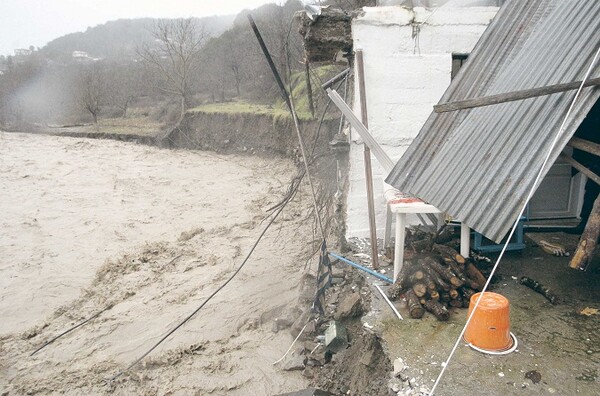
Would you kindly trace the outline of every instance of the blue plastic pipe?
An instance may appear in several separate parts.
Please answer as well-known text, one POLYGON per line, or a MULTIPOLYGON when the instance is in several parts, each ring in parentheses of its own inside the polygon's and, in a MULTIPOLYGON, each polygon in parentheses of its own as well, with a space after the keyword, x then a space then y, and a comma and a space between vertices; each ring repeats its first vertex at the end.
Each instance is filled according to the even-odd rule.
POLYGON ((375 277, 379 279, 389 283, 392 284, 394 283, 391 279, 385 276, 370 269, 355 263, 343 257, 336 254, 330 252, 329 255, 342 261, 375 277))

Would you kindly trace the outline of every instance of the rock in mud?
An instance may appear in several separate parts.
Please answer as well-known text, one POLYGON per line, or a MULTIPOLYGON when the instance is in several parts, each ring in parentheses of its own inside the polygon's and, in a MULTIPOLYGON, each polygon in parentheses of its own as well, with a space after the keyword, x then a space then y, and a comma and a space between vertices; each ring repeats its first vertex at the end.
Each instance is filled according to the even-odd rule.
POLYGON ((304 356, 300 355, 296 355, 294 356, 288 357, 285 362, 282 370, 289 371, 304 370, 305 366, 304 362, 305 358, 304 356))
POLYGON ((334 319, 339 320, 356 317, 362 314, 362 304, 360 295, 357 293, 352 293, 343 297, 335 312, 334 319))
POLYGON ((399 377, 404 370, 405 370, 406 366, 402 358, 398 358, 394 361, 393 366, 394 364, 394 369, 393 373, 394 377, 399 377))

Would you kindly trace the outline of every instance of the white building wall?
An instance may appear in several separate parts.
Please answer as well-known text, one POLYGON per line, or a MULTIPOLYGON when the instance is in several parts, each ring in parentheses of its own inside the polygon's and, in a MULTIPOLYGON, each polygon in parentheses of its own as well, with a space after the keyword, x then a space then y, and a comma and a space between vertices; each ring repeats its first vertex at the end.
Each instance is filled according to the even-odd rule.
MULTIPOLYGON (((469 53, 497 11, 497 7, 476 7, 460 8, 442 7, 432 11, 421 8, 409 9, 395 6, 385 7, 365 7, 363 15, 354 19, 352 29, 355 50, 363 50, 369 129, 371 133, 395 163, 399 159, 413 140, 450 83, 452 53, 469 53), (418 36, 413 38, 413 24, 419 24, 418 36)), ((369 226, 362 142, 356 132, 352 130, 350 155, 349 188, 347 207, 347 237, 369 237, 369 226)), ((375 199, 376 221, 379 237, 383 237, 386 205, 382 192, 383 181, 387 175, 373 157, 373 179, 375 199)), ((355 84, 354 102, 356 114, 360 114, 358 84, 355 84)))

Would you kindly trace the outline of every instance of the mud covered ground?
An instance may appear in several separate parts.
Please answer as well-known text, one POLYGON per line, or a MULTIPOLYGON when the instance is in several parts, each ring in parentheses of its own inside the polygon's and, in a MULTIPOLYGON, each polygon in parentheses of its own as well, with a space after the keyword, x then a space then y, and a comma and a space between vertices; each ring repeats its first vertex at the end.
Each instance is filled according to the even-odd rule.
POLYGON ((0 389, 8 394, 198 394, 265 395, 303 389, 309 381, 297 372, 288 372, 273 364, 286 350, 293 339, 288 331, 274 331, 274 322, 291 324, 297 317, 297 286, 306 270, 306 257, 312 253, 312 221, 306 221, 310 199, 302 192, 274 224, 240 274, 196 316, 129 373, 110 383, 106 381, 135 360, 208 297, 236 269, 262 230, 266 209, 280 200, 295 169, 288 160, 167 150, 121 142, 10 133, 0 134, 0 214, 0 389), (104 309, 96 318, 30 357, 33 350, 68 328, 104 309))

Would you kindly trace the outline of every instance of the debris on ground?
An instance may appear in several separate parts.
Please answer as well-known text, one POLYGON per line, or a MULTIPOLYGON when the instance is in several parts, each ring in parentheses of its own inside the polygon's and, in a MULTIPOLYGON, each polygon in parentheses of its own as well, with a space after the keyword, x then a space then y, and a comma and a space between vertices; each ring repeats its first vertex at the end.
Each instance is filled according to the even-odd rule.
POLYGON ((549 254, 559 257, 568 256, 570 255, 563 246, 557 243, 551 243, 544 240, 540 240, 538 244, 543 251, 549 254))
POLYGON ((533 384, 536 384, 540 382, 542 377, 541 373, 535 370, 531 370, 533 371, 530 371, 525 374, 525 378, 531 380, 533 384))
POLYGON ((595 308, 587 307, 580 311, 580 313, 581 315, 590 316, 599 314, 599 309, 595 308))
POLYGON ((558 296, 555 294, 548 288, 542 284, 528 277, 525 276, 520 279, 520 283, 530 288, 545 297, 552 305, 558 304, 559 300, 558 296))

